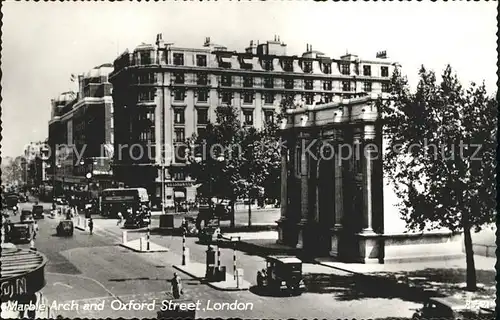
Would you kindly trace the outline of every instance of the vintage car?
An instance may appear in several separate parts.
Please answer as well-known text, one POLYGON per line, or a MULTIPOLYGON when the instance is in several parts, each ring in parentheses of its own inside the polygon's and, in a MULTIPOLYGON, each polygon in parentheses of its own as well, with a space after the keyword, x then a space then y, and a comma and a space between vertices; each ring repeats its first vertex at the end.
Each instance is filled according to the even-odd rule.
POLYGON ((159 311, 157 311, 157 319, 196 319, 196 303, 190 300, 184 299, 173 299, 163 300, 159 311))
POLYGON ((35 219, 44 219, 44 210, 42 205, 33 205, 32 210, 32 214, 35 219))
POLYGON ((21 222, 32 221, 34 221, 34 219, 32 211, 27 210, 23 210, 21 211, 20 220, 21 222))
POLYGON ((196 222, 195 218, 191 217, 185 217, 183 223, 181 226, 182 230, 182 233, 186 235, 187 236, 197 236, 199 232, 196 226, 196 222))
POLYGON ((31 237, 33 230, 33 222, 21 222, 15 223, 9 222, 11 223, 6 223, 6 242, 10 242, 15 244, 24 243, 28 243, 31 241, 31 237))
POLYGON ((56 228, 56 232, 57 236, 73 236, 74 228, 73 221, 71 220, 61 220, 56 228))
POLYGON ((257 277, 257 286, 259 289, 278 293, 285 291, 292 295, 300 295, 305 289, 305 285, 302 276, 302 261, 296 257, 286 256, 268 256, 266 259, 266 268, 264 273, 258 270, 257 277))
POLYGON ((473 308, 469 307, 464 299, 459 299, 451 297, 430 297, 424 304, 422 308, 416 310, 412 317, 415 320, 440 319, 459 320, 495 319, 496 317, 491 312, 484 311, 478 308, 473 308))
POLYGON ((209 244, 217 241, 218 237, 221 232, 220 227, 220 220, 216 218, 214 218, 207 221, 206 221, 205 225, 202 229, 198 231, 198 235, 199 241, 202 244, 209 244))

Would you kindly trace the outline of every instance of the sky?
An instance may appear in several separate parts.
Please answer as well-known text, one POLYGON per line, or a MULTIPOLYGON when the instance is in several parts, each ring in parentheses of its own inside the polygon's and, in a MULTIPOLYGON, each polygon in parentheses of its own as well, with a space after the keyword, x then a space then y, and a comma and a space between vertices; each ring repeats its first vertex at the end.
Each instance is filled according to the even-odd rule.
POLYGON ((271 41, 277 34, 287 45, 287 54, 300 55, 305 51, 307 42, 330 57, 337 58, 347 52, 359 55, 360 59, 373 59, 377 51, 386 50, 389 59, 400 63, 412 86, 416 86, 418 69, 422 64, 440 74, 447 64, 451 64, 464 84, 485 82, 489 93, 496 91, 496 18, 497 10, 495 2, 367 2, 315 3, 311 1, 279 1, 265 2, 247 1, 130 3, 104 2, 20 2, 6 1, 2 7, 3 18, 2 35, 2 136, 2 156, 16 156, 22 153, 27 143, 47 138, 51 107, 50 100, 65 91, 78 90, 69 75, 83 73, 103 63, 110 63, 127 48, 132 50, 141 43, 154 43, 158 33, 162 33, 164 41, 187 47, 201 47, 206 37, 210 37, 213 42, 227 46, 229 50, 243 51, 250 40, 271 41))

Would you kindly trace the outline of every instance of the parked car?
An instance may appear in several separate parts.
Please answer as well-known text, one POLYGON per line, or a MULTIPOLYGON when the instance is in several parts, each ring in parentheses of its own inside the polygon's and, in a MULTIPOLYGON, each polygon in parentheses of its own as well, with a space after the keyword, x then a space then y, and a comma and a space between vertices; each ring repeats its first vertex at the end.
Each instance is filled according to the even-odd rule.
POLYGON ((416 310, 416 311, 413 315, 412 319, 416 320, 439 319, 456 320, 461 319, 459 320, 495 319, 494 315, 488 312, 485 312, 479 309, 471 309, 466 303, 465 299, 459 299, 451 297, 432 297, 425 301, 422 308, 416 310))
POLYGON ((17 223, 6 223, 7 230, 6 233, 6 242, 16 243, 29 243, 31 239, 31 235, 33 230, 33 222, 19 222, 17 223))

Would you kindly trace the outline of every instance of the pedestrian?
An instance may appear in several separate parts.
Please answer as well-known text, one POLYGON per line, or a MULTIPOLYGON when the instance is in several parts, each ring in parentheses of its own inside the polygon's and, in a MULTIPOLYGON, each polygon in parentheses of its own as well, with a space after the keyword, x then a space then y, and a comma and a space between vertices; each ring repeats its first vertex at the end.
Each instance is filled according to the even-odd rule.
POLYGON ((93 233, 93 222, 92 218, 89 218, 88 226, 89 226, 90 235, 94 234, 93 233))
POLYGON ((118 215, 117 227, 118 226, 120 226, 122 224, 123 220, 123 216, 121 212, 118 212, 117 216, 118 215))
POLYGON ((183 294, 181 279, 176 272, 175 274, 174 272, 174 277, 170 280, 172 287, 172 293, 175 299, 179 299, 181 294, 183 294))
POLYGON ((36 221, 35 220, 33 227, 33 239, 36 239, 37 234, 39 230, 39 227, 36 221))

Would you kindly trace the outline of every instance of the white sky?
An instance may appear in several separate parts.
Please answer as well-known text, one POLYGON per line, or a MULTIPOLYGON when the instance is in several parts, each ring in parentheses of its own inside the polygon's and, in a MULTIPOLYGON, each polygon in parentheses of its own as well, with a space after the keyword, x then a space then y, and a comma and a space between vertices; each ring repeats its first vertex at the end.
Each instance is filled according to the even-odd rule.
POLYGON ((3 3, 2 98, 2 154, 15 156, 21 153, 26 143, 47 138, 50 113, 50 99, 67 90, 76 90, 76 85, 69 80, 71 73, 83 73, 100 64, 113 61, 116 56, 127 48, 131 49, 143 42, 154 43, 157 33, 163 33, 163 39, 183 47, 202 46, 205 37, 211 37, 212 41, 226 46, 231 50, 243 50, 251 40, 272 40, 275 34, 288 45, 286 53, 300 55, 306 49, 306 43, 332 57, 338 57, 348 51, 366 59, 374 58, 377 51, 386 50, 389 58, 401 64, 412 85, 416 85, 419 66, 423 64, 439 74, 449 62, 464 83, 486 81, 490 94, 496 90, 496 2, 390 2, 377 2, 317 3, 301 1, 247 2, 191 2, 140 3, 76 2, 55 3, 13 2, 3 3))

